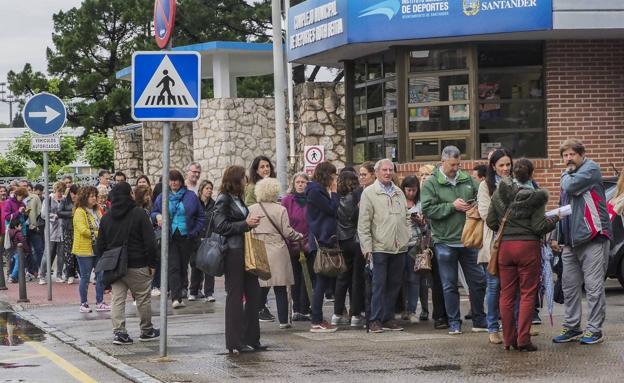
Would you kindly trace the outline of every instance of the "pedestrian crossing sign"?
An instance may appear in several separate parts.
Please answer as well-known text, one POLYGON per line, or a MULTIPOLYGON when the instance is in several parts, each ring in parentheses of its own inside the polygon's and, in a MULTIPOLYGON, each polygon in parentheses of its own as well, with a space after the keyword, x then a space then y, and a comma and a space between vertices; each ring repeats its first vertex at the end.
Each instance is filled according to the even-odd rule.
POLYGON ((148 52, 134 52, 132 59, 132 117, 138 121, 194 121, 200 118, 201 72, 201 57, 198 52, 178 51, 150 51, 148 52))

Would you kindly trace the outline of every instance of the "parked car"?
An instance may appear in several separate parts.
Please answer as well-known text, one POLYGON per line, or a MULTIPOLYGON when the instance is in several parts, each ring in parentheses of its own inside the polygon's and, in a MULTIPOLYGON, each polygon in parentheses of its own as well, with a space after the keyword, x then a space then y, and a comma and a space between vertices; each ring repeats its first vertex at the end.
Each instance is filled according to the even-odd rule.
MULTIPOLYGON (((617 215, 612 223, 613 235, 613 240, 611 244, 607 274, 607 278, 617 278, 621 285, 624 287, 624 221, 622 215, 617 215)), ((606 191, 607 200, 610 200, 614 196, 616 189, 617 177, 605 177, 603 180, 606 191)))

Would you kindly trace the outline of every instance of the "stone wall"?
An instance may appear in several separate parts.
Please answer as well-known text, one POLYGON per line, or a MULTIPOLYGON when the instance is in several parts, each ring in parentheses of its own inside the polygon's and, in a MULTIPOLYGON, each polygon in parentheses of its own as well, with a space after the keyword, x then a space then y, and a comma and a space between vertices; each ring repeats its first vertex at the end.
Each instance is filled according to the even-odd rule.
POLYGON ((344 83, 305 83, 296 86, 294 91, 295 97, 295 116, 298 126, 296 133, 296 153, 297 157, 295 169, 302 170, 304 165, 303 151, 305 145, 325 145, 325 158, 333 163, 339 169, 346 165, 346 154, 345 137, 346 133, 345 116, 345 94, 344 83))
POLYGON ((265 155, 275 161, 275 127, 274 98, 266 98, 245 99, 240 98, 222 98, 216 99, 202 100, 202 116, 194 130, 193 145, 193 159, 202 165, 202 179, 208 179, 219 185, 224 169, 230 165, 240 165, 247 168, 255 157, 259 155, 265 155))
MULTIPOLYGON (((163 152, 162 131, 162 122, 147 122, 143 124, 143 171, 150 179, 153 185, 156 183, 162 174, 162 156, 163 152)), ((170 139, 170 169, 177 169, 184 173, 184 167, 193 161, 193 130, 196 123, 184 122, 172 123, 170 139)))
POLYGON ((114 156, 114 163, 115 171, 121 171, 125 173, 129 182, 133 185, 139 175, 143 174, 143 153, 142 132, 142 128, 128 129, 124 127, 113 128, 114 156))

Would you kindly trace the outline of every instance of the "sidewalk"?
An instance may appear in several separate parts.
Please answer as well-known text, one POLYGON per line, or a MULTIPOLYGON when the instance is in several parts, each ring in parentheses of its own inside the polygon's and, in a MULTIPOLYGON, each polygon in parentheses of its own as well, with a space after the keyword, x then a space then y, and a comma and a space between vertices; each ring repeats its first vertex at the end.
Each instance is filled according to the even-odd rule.
MULTIPOLYGON (((564 381, 573 382, 600 381, 621 381, 624 377, 621 358, 624 353, 624 295, 621 288, 612 288, 608 294, 608 316, 605 328, 607 342, 594 346, 581 346, 576 344, 554 345, 549 338, 558 332, 563 308, 557 304, 555 315, 555 327, 551 327, 543 313, 544 324, 539 327, 543 334, 532 339, 541 351, 534 353, 503 352, 502 346, 488 345, 487 334, 472 334, 470 320, 464 323, 464 335, 450 337, 444 330, 433 330, 432 321, 407 326, 404 332, 369 334, 360 329, 342 328, 333 334, 313 334, 309 332, 309 322, 295 322, 293 329, 279 331, 277 323, 262 323, 262 342, 270 347, 269 351, 232 357, 225 353, 224 338, 224 296, 222 279, 217 279, 217 303, 189 302, 186 308, 169 312, 168 341, 170 362, 158 362, 158 342, 139 343, 129 346, 113 346, 110 313, 79 314, 77 300, 77 286, 55 286, 55 298, 52 305, 45 300, 47 286, 28 285, 32 302, 24 308, 32 317, 48 325, 47 331, 60 330, 54 336, 67 336, 66 342, 75 342, 97 351, 112 364, 116 359, 163 382, 211 382, 238 379, 266 382, 299 382, 303 381, 348 382, 424 381, 439 382, 483 382, 564 381)), ((138 336, 138 322, 135 309, 130 301, 127 306, 128 330, 136 342, 138 336)), ((155 326, 159 326, 158 299, 152 299, 155 326)), ((0 300, 12 299, 13 294, 10 289, 8 294, 0 291, 0 300)), ((331 316, 332 303, 325 305, 325 317, 331 316)), ((466 303, 462 302, 462 313, 467 311, 466 303)))

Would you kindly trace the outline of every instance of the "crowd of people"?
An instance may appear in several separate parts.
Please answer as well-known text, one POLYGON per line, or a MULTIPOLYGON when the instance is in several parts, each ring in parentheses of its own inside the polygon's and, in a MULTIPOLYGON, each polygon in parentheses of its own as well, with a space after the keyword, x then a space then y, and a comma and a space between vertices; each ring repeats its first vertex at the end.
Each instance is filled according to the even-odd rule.
MULTIPOLYGON (((461 151, 452 145, 443 149, 439 166, 422 166, 418 174, 399 179, 392 160, 380 160, 338 170, 330 161, 318 164, 310 178, 305 172, 293 175, 288 193, 282 196, 272 161, 266 155, 255 158, 248 169, 231 165, 224 171, 217 197, 213 199, 213 182, 201 179, 201 165, 191 162, 183 174, 175 169, 169 172, 169 196, 163 196, 160 182, 152 190, 149 178, 142 175, 131 188, 122 172, 114 173, 114 188, 108 171, 100 172, 98 186, 77 187, 69 176, 54 184, 49 201, 42 201, 43 186, 22 181, 0 189, 2 229, 12 256, 20 243, 27 259, 26 274, 45 285, 48 271, 43 256, 43 215, 50 209, 50 241, 56 282, 72 284, 79 277, 80 313, 89 313, 88 285, 95 281, 95 311, 111 311, 115 345, 133 343, 125 326, 125 304, 129 290, 140 315, 140 341, 155 340, 160 334, 151 321, 150 296, 168 295, 174 310, 185 306, 187 301, 214 302, 215 279, 194 266, 200 241, 214 232, 224 237, 228 243, 224 259, 225 282, 225 347, 234 354, 262 349, 259 322, 277 322, 280 329, 290 328, 293 321, 310 321, 310 332, 335 332, 341 325, 364 328, 373 333, 403 330, 401 319, 415 324, 433 319, 434 329, 446 329, 450 335, 461 335, 464 319, 471 318, 471 332, 488 333, 488 342, 523 351, 534 351, 531 326, 540 323, 538 302, 542 253, 546 245, 562 255, 565 310, 563 330, 552 342, 561 343, 580 339, 583 345, 603 342, 602 326, 605 318, 604 282, 612 236, 610 218, 599 166, 585 156, 585 146, 573 138, 562 143, 560 152, 566 168, 562 173, 560 207, 571 205, 571 213, 562 208, 546 214, 549 195, 533 178, 534 166, 528 158, 513 159, 511 152, 503 148, 490 151, 487 165, 474 168, 474 176, 460 168, 461 151), (102 254, 123 245, 127 249, 128 273, 108 286, 94 270, 102 254), (245 268, 246 232, 265 243, 271 277, 265 281, 245 268), (160 242, 163 199, 168 198, 169 220, 168 291, 160 291, 160 242), (467 213, 476 209, 483 224, 481 246, 466 246, 462 239, 467 213), (315 261, 321 252, 339 253, 344 263, 338 276, 315 272, 315 261), (471 311, 462 319, 458 285, 461 280, 468 289, 471 311), (581 294, 584 286, 590 311, 584 331, 581 325, 581 294), (327 299, 334 302, 331 318, 326 321, 322 306, 327 299), (268 297, 272 288, 275 298, 277 318, 270 311, 268 297), (111 306, 105 302, 106 291, 112 291, 111 306)), ((12 260, 10 281, 15 282, 17 266, 12 260)))

